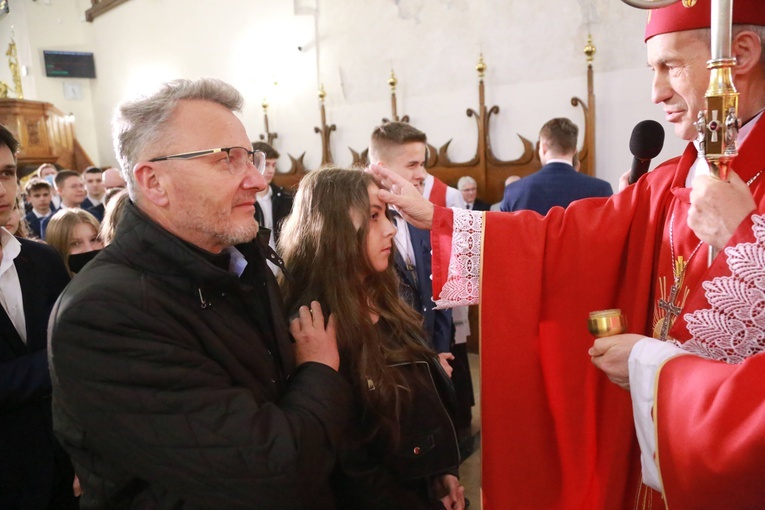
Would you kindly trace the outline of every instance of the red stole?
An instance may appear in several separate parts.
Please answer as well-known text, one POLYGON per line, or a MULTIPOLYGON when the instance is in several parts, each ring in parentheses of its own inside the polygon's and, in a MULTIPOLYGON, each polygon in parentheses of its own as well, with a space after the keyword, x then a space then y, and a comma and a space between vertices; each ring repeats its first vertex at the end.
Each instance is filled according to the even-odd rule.
MULTIPOLYGON (((675 255, 689 256, 698 242, 686 225, 687 204, 683 204, 682 188, 696 152, 690 147, 682 157, 666 163, 624 191, 607 199, 593 198, 572 203, 567 209, 553 208, 544 218, 531 211, 485 214, 481 291, 481 338, 483 494, 485 509, 643 508, 635 498, 641 489, 639 457, 628 393, 613 384, 591 364, 587 351, 594 340, 585 327, 589 311, 620 307, 629 320, 629 332, 652 334, 656 281, 672 277, 667 225, 674 209, 675 255)), ((437 208, 432 235, 434 295, 438 295, 444 282, 451 249, 451 210, 437 208)), ((683 314, 708 304, 697 298, 699 283, 718 271, 719 259, 706 276, 707 246, 702 246, 686 270, 685 283, 692 286, 683 314)), ((733 168, 751 170, 751 147, 765 147, 765 122, 760 122, 750 135, 733 168)), ((756 200, 763 203, 764 177, 752 186, 756 200)), ((685 340, 684 323, 679 322, 669 335, 685 340)), ((661 508, 661 497, 652 491, 653 508, 661 508)), ((759 158, 758 169, 765 165, 765 158, 759 158)), ((738 171, 745 181, 749 172, 738 171)))
POLYGON ((431 189, 429 197, 429 201, 435 205, 443 207, 446 207, 446 203, 447 185, 437 177, 433 176, 433 185, 431 189))

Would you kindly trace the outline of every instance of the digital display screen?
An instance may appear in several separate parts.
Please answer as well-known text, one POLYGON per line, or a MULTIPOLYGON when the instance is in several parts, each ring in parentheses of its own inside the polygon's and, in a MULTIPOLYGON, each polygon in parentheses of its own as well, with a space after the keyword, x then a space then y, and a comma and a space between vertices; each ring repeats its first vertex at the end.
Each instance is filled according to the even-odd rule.
POLYGON ((95 66, 93 53, 83 52, 43 51, 44 56, 46 76, 51 77, 76 78, 96 78, 95 66))

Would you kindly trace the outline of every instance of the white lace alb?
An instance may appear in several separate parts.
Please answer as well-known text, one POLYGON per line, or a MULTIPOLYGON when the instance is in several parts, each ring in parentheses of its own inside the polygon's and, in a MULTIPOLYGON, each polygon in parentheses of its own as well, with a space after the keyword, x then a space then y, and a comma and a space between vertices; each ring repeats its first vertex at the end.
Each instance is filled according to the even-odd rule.
POLYGON ((765 350, 765 216, 753 215, 753 230, 756 240, 752 243, 743 243, 724 249, 728 265, 731 271, 731 276, 719 277, 703 283, 705 294, 711 308, 695 311, 684 316, 693 339, 683 344, 673 341, 677 345, 687 351, 700 356, 733 364, 740 363, 749 357, 765 350))
POLYGON ((438 298, 435 302, 437 309, 450 308, 456 306, 473 305, 479 302, 480 263, 481 251, 481 240, 483 225, 483 212, 453 208, 452 254, 449 263, 447 279, 438 298))

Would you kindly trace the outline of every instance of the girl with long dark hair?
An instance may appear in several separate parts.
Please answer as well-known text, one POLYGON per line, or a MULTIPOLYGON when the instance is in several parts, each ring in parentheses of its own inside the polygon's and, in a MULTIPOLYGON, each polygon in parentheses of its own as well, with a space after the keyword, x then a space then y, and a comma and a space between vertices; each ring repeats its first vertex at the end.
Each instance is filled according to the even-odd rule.
POLYGON ((453 388, 436 355, 425 345, 420 316, 400 298, 398 278, 391 264, 395 227, 388 216, 387 206, 377 198, 378 186, 371 175, 357 170, 325 169, 309 173, 300 184, 291 215, 283 226, 279 247, 291 278, 281 278, 287 309, 292 311, 315 300, 335 316, 341 363, 340 370, 354 388, 358 404, 356 419, 348 432, 333 482, 339 508, 346 509, 460 509, 464 508, 463 488, 458 483, 459 447, 450 415, 454 405, 453 388))

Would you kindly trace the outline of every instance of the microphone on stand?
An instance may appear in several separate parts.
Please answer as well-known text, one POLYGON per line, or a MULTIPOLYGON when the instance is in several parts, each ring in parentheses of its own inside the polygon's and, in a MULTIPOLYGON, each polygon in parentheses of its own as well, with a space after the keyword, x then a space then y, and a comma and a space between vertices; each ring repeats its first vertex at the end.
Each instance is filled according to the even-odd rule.
POLYGON ((629 145, 630 151, 634 157, 631 168, 629 178, 629 184, 633 184, 643 175, 648 172, 651 160, 659 154, 662 150, 665 136, 664 128, 657 122, 653 120, 645 120, 638 123, 633 130, 630 139, 629 145))

